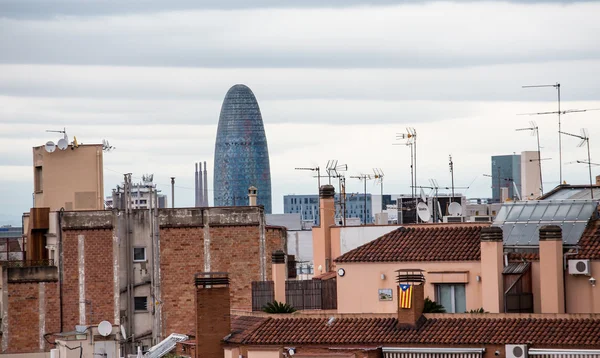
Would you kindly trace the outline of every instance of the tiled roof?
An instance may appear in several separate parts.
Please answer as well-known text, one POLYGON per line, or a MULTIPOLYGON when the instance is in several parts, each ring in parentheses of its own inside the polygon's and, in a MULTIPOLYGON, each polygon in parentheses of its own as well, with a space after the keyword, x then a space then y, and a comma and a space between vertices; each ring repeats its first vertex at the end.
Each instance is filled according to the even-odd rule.
POLYGON ((592 259, 596 260, 600 259, 600 220, 596 219, 589 222, 578 244, 580 249, 578 254, 573 256, 569 256, 569 259, 577 258, 578 259, 592 259))
POLYGON ((483 227, 489 226, 489 224, 481 224, 444 225, 438 224, 429 226, 403 227, 397 229, 382 236, 377 239, 348 252, 334 260, 338 262, 391 262, 424 261, 476 261, 480 259, 480 232, 483 227))
POLYGON ((268 318, 243 334, 244 338, 236 337, 228 342, 251 345, 311 344, 320 345, 385 344, 390 345, 407 344, 445 345, 464 344, 518 344, 525 343, 535 346, 552 346, 588 348, 600 348, 600 315, 596 318, 496 318, 490 317, 472 318, 428 318, 419 329, 405 330, 396 328, 397 319, 393 318, 339 318, 328 324, 328 318, 298 318, 288 319, 268 318))
POLYGON ((269 319, 265 317, 245 316, 231 316, 231 334, 226 340, 227 342, 236 343, 240 343, 247 338, 247 334, 251 333, 256 329, 263 323, 269 319))

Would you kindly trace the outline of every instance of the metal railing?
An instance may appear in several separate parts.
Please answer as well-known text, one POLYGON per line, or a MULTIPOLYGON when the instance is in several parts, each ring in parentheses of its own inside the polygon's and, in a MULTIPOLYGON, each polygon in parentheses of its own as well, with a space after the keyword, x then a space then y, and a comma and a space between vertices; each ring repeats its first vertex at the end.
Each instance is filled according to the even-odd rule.
POLYGON ((42 260, 16 260, 0 261, 0 266, 13 268, 20 267, 41 267, 56 266, 53 259, 44 259, 42 260))

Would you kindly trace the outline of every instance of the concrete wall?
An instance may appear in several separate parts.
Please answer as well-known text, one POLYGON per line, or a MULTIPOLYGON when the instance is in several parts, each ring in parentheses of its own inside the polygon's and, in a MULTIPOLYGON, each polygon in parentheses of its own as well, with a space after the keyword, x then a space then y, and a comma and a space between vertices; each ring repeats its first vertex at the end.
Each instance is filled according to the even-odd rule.
POLYGON ((536 151, 525 151, 521 153, 521 196, 523 200, 535 199, 541 196, 540 163, 538 156, 540 154, 536 151))
MULTIPOLYGON (((583 275, 571 275, 567 273, 565 276, 566 296, 567 313, 600 313, 600 284, 596 282, 596 286, 592 286, 589 281, 590 277, 583 275)), ((600 278, 600 261, 591 261, 591 272, 593 277, 600 278)))
POLYGON ((336 257, 376 239, 400 227, 400 225, 388 225, 380 226, 368 225, 370 226, 346 227, 336 227, 332 228, 332 241, 339 241, 339 253, 336 257))
POLYGON ((104 210, 103 161, 102 144, 97 145, 82 145, 72 151, 70 146, 67 150, 57 150, 52 153, 47 153, 43 146, 33 148, 33 162, 34 182, 40 174, 36 167, 41 167, 41 187, 35 194, 35 207, 49 207, 51 211, 57 211, 64 207, 67 210, 104 210))
POLYGON ((434 283, 465 283, 466 301, 467 310, 482 308, 481 291, 481 283, 476 281, 476 276, 481 275, 480 262, 404 262, 402 263, 338 263, 336 267, 345 269, 345 277, 337 277, 337 293, 338 301, 337 305, 338 313, 393 313, 397 311, 396 270, 403 269, 420 269, 425 270, 424 274, 426 279, 425 288, 425 297, 435 300, 434 283), (393 295, 393 301, 379 301, 378 290, 385 288, 392 289, 393 295), (384 279, 380 278, 383 273, 384 279))

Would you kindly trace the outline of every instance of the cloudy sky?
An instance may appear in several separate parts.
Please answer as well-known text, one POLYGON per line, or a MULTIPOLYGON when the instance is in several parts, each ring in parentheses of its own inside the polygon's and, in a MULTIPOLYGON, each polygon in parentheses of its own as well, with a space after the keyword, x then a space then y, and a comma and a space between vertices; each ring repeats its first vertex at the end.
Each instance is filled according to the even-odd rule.
MULTIPOLYGON (((162 191, 170 192, 169 176, 177 176, 176 205, 193 205, 194 161, 207 161, 211 171, 220 105, 229 87, 241 82, 253 89, 262 110, 270 150, 274 212, 282 212, 282 195, 315 192, 316 182, 308 172, 294 171, 297 166, 324 166, 329 158, 349 165, 349 175, 372 172, 372 168, 383 168, 385 192, 410 192, 409 147, 393 145, 396 133, 413 126, 418 131, 418 180, 423 184, 433 177, 442 185, 449 185, 448 154, 454 156, 456 186, 469 186, 467 197, 490 196, 490 156, 536 149, 535 138, 514 129, 527 126, 530 119, 538 122, 543 149, 544 179, 546 189, 558 184, 557 120, 555 116, 516 116, 520 113, 556 110, 555 89, 521 89, 521 85, 562 83, 562 109, 600 108, 600 21, 600 3, 583 1, 445 2, 414 1, 320 0, 288 1, 274 0, 166 1, 0 0, 0 199, 0 223, 20 223, 20 214, 30 208, 32 187, 31 148, 59 137, 44 130, 66 127, 68 134, 87 144, 107 139, 118 149, 105 155, 105 193, 109 193, 127 171, 137 177, 152 172, 162 191)), ((600 110, 563 116, 563 130, 578 133, 581 128, 589 128, 593 160, 600 161, 600 110)), ((564 163, 564 179, 571 183, 587 183, 587 166, 564 163)), ((563 138, 563 163, 587 158, 575 139, 563 138)), ((363 191, 361 182, 348 178, 348 191, 363 191)), ((368 190, 380 190, 369 182, 368 190)))

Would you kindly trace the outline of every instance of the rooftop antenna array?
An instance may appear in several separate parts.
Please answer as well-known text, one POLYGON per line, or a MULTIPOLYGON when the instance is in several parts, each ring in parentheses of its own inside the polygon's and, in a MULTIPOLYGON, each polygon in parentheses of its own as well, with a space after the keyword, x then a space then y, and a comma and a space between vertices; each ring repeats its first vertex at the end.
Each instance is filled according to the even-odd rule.
POLYGON ((66 133, 66 128, 63 128, 63 130, 46 130, 46 132, 61 133, 63 134, 63 138, 59 139, 56 144, 52 141, 48 141, 45 145, 45 150, 49 153, 50 153, 54 152, 57 148, 60 150, 66 150, 68 147, 68 137, 66 133))
POLYGON ((403 145, 410 146, 411 163, 410 167, 411 171, 411 197, 414 199, 416 195, 417 181, 417 147, 416 145, 417 133, 415 129, 411 127, 407 127, 405 133, 396 133, 396 140, 406 140, 406 142, 399 144, 394 143, 393 145, 403 145))
POLYGON ((541 149, 539 135, 539 128, 536 123, 535 121, 530 121, 530 127, 516 129, 516 131, 531 131, 531 136, 536 136, 537 140, 537 147, 538 157, 537 159, 539 168, 540 176, 540 191, 543 196, 543 186, 542 166, 541 149))
POLYGON ((338 178, 339 193, 340 193, 339 199, 340 211, 342 215, 343 221, 343 225, 346 226, 346 207, 345 184, 345 179, 344 175, 338 172, 344 172, 348 170, 347 164, 338 164, 338 160, 329 160, 326 167, 327 175, 329 180, 329 184, 331 184, 331 178, 338 178))
POLYGON ((557 111, 530 113, 519 114, 522 115, 537 115, 558 114, 558 123, 559 163, 559 179, 561 184, 563 183, 562 168, 562 140, 561 133, 562 135, 561 120, 561 114, 585 112, 600 109, 577 109, 561 110, 561 85, 557 82, 556 84, 530 85, 522 86, 522 88, 537 88, 552 87, 557 90, 557 101, 558 107, 557 111))
POLYGON ((561 132, 559 133, 581 139, 577 146, 578 147, 582 147, 587 144, 587 152, 588 158, 587 162, 589 171, 590 191, 592 200, 594 198, 593 193, 593 187, 592 176, 591 165, 592 167, 591 158, 589 140, 589 135, 587 129, 581 129, 581 135, 572 134, 567 132, 561 132))
POLYGON ((367 223, 367 180, 371 180, 372 179, 370 175, 366 174, 361 174, 356 176, 352 176, 349 178, 353 178, 361 180, 364 182, 364 223, 362 224, 366 225, 367 223))
POLYGON ((102 148, 104 152, 109 152, 117 148, 111 146, 108 140, 103 139, 102 142, 102 148))

